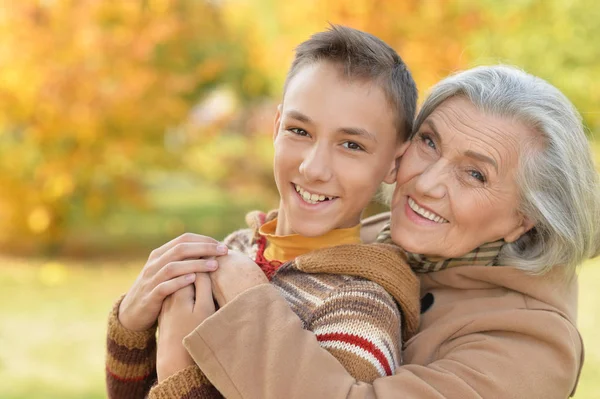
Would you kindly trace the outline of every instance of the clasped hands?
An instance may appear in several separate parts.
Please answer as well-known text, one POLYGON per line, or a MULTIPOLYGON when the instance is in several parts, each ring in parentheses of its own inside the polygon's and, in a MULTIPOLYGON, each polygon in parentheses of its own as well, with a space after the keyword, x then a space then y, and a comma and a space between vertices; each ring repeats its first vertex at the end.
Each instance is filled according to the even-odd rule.
POLYGON ((157 370, 159 382, 194 363, 182 343, 183 339, 216 310, 215 303, 222 307, 238 295, 248 289, 268 281, 261 269, 246 255, 229 249, 225 246, 212 238, 196 234, 186 233, 152 251, 145 265, 132 286, 121 302, 119 309, 119 320, 124 327, 133 331, 142 331, 150 329, 158 321, 159 331, 157 345, 157 370))

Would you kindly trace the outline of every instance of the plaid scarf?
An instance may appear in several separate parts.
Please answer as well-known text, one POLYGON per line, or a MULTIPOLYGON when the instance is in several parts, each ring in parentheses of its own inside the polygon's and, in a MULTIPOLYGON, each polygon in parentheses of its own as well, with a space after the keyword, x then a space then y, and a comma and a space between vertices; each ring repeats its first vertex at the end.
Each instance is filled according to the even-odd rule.
MULTIPOLYGON (((424 273, 437 271, 452 267, 468 265, 483 266, 496 266, 497 257, 504 243, 503 239, 498 241, 484 244, 461 257, 447 259, 441 258, 428 258, 421 254, 416 254, 405 251, 410 265, 414 272, 424 273)), ((381 231, 377 237, 376 242, 394 244, 391 239, 391 234, 390 223, 388 222, 381 231)))

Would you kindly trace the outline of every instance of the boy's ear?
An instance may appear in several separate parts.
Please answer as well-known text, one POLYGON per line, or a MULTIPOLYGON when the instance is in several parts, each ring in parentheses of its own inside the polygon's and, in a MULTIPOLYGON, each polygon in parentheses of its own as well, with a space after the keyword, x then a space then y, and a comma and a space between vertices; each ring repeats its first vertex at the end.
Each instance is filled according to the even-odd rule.
POLYGON ((399 157, 403 156, 406 151, 410 145, 411 141, 412 140, 408 139, 400 145, 397 156, 399 157))
POLYGON ((274 123, 273 140, 275 140, 276 139, 280 129, 281 119, 282 104, 277 105, 277 111, 275 117, 274 123))
POLYGON ((394 155, 393 162, 390 169, 386 175, 384 179, 384 183, 392 184, 396 181, 396 177, 399 165, 400 157, 403 155, 410 144, 410 140, 407 140, 398 147, 394 155))

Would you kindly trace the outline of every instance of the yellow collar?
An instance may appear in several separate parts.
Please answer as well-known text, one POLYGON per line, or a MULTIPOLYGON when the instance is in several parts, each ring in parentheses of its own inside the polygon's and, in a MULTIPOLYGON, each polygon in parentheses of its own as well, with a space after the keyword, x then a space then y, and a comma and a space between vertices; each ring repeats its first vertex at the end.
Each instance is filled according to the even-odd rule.
POLYGON ((267 260, 277 260, 282 262, 286 262, 306 253, 319 249, 345 244, 354 244, 361 243, 360 238, 360 224, 350 228, 340 229, 335 229, 319 237, 307 237, 295 234, 281 236, 275 235, 277 223, 277 218, 262 225, 259 230, 259 234, 265 237, 269 244, 266 249, 264 255, 267 260))

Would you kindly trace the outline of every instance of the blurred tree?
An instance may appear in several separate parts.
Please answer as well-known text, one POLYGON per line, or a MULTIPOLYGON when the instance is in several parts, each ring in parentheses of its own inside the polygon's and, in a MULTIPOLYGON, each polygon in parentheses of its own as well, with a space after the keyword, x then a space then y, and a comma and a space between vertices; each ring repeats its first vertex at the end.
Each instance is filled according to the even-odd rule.
MULTIPOLYGON (((600 36, 600 9, 593 0, 552 1, 522 0, 499 2, 492 0, 319 0, 143 0, 133 1, 58 0, 29 2, 1 2, 0 12, 0 249, 54 250, 84 222, 91 226, 115 219, 114 209, 125 203, 139 209, 148 205, 147 199, 164 188, 153 186, 153 194, 144 190, 151 170, 191 172, 213 195, 204 195, 204 202, 218 202, 224 212, 235 201, 275 198, 276 192, 272 179, 272 122, 295 46, 330 23, 347 25, 370 32, 392 45, 409 65, 424 99, 426 89, 451 72, 477 64, 505 62, 517 65, 556 84, 574 101, 592 130, 600 133, 600 114, 595 109, 600 99, 600 51, 591 38, 600 36)), ((184 217, 173 217, 168 236, 188 227, 183 218, 212 218, 210 223, 219 224, 215 211, 208 206, 201 217, 191 207, 184 217)), ((114 230, 127 230, 121 222, 114 230)), ((176 183, 170 174, 164 181, 176 183)))
POLYGON ((242 66, 232 63, 229 55, 239 48, 230 38, 223 24, 219 8, 209 1, 129 1, 62 0, 49 2, 6 2, 0 8, 0 185, 0 242, 2 246, 30 250, 40 246, 52 251, 62 240, 77 207, 82 207, 85 218, 102 215, 119 200, 142 206, 143 200, 140 181, 146 169, 179 165, 181 156, 164 151, 164 134, 166 129, 179 123, 202 94, 221 82, 234 80, 242 66))
POLYGON ((594 41, 600 39, 600 8, 595 0, 550 1, 542 0, 525 0, 502 2, 491 0, 482 0, 481 28, 469 35, 469 56, 476 64, 501 62, 516 65, 531 73, 547 80, 563 91, 581 112, 585 122, 595 136, 600 134, 600 113, 597 108, 600 103, 600 46, 594 41))
POLYGON ((225 20, 238 35, 238 39, 249 52, 249 67, 252 73, 247 75, 246 90, 252 96, 255 87, 279 98, 287 70, 293 58, 293 50, 296 45, 305 40, 313 33, 326 29, 329 23, 346 25, 369 32, 379 37, 395 48, 411 68, 419 87, 427 88, 449 73, 468 66, 470 60, 463 56, 463 38, 466 34, 480 28, 480 8, 477 3, 468 1, 432 0, 425 1, 415 0, 392 1, 386 0, 353 0, 349 1, 329 0, 297 0, 282 2, 271 0, 237 0, 224 3, 225 20), (266 89, 253 81, 261 82, 260 76, 271 76, 270 83, 266 89))

